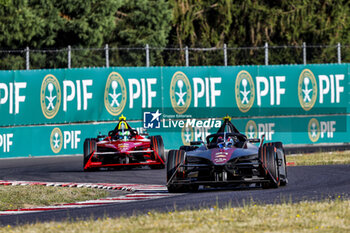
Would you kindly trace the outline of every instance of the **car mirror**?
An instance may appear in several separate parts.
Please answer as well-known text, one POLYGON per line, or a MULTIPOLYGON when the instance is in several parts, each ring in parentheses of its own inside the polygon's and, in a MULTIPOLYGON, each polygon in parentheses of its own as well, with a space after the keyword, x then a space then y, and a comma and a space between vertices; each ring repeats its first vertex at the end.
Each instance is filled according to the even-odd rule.
POLYGON ((256 138, 251 138, 253 139, 249 139, 247 140, 251 143, 259 143, 260 141, 260 139, 256 138))
POLYGON ((192 141, 191 140, 190 145, 199 145, 203 144, 203 141, 192 141))
POLYGON ((98 135, 97 137, 98 141, 101 141, 106 138, 106 135, 98 135))

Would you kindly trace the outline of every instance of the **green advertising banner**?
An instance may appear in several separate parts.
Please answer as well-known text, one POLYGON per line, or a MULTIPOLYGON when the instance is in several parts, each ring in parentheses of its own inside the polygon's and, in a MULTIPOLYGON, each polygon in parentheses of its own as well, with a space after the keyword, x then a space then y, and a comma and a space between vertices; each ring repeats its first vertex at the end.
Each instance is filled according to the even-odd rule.
POLYGON ((121 68, 117 72, 112 69, 95 68, 97 69, 69 69, 46 70, 22 71, 0 71, 0 112, 1 116, 0 121, 0 126, 29 125, 80 122, 103 121, 108 121, 115 120, 122 113, 132 119, 141 119, 142 112, 142 108, 152 107, 152 104, 160 105, 161 91, 160 68, 139 69, 121 68))
POLYGON ((0 71, 0 158, 6 157, 69 154, 82 154, 82 143, 86 137, 95 137, 100 131, 104 134, 113 128, 116 120, 123 114, 137 128, 147 128, 151 134, 163 135, 166 148, 171 149, 187 143, 191 140, 197 140, 215 132, 220 125, 220 119, 226 115, 231 116, 238 129, 250 137, 260 137, 265 133, 267 141, 281 141, 288 144, 349 143, 350 88, 349 64, 324 64, 318 65, 233 66, 223 67, 125 67, 68 69, 17 71, 0 71), (58 141, 62 142, 62 147, 55 148, 58 141), (56 145, 52 147, 52 139, 56 139, 56 145))
POLYGON ((298 115, 335 114, 342 114, 349 113, 349 83, 348 64, 334 64, 330 65, 239 66, 235 67, 176 67, 128 68, 122 67, 102 68, 66 69, 21 71, 0 71, 0 126, 55 124, 115 120, 121 113, 133 120, 142 120, 142 110, 149 108, 155 108, 171 110, 167 114, 189 115, 200 117, 215 117, 226 114, 236 117, 298 115))
MULTIPOLYGON (((36 126, 25 126, 10 128, 0 128, 0 158, 16 157, 47 156, 75 154, 83 154, 83 143, 86 138, 92 138, 98 135, 105 135, 116 126, 116 122, 108 123, 58 125, 36 126)), ((260 138, 265 134, 265 142, 281 141, 285 144, 308 144, 331 143, 339 143, 350 142, 350 116, 320 116, 318 117, 298 117, 258 118, 232 119, 238 130, 249 138, 260 138)), ((162 135, 166 149, 176 149, 183 145, 187 145, 191 141, 197 141, 203 139, 210 134, 216 132, 221 125, 221 118, 197 119, 192 120, 186 125, 187 120, 173 120, 173 124, 165 120, 161 129, 148 129, 149 135, 162 135), (183 125, 179 122, 185 121, 183 125)), ((143 131, 143 122, 139 121, 135 122, 128 123, 139 131, 143 131)))

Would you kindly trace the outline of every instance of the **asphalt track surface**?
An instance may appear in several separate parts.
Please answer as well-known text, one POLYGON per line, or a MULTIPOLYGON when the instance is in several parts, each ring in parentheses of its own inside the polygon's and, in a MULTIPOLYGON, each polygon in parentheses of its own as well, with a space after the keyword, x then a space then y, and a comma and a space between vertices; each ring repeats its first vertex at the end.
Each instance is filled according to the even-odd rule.
MULTIPOLYGON (((252 201, 256 203, 265 203, 296 202, 304 200, 319 200, 341 196, 349 198, 350 194, 350 165, 329 165, 327 166, 304 166, 288 167, 288 174, 289 182, 287 186, 276 189, 262 189, 254 188, 221 190, 217 189, 201 190, 199 192, 146 201, 112 204, 95 207, 91 207, 63 210, 58 210, 26 214, 0 216, 0 225, 14 225, 47 221, 56 221, 84 219, 125 216, 136 214, 144 214, 150 211, 160 211, 165 212, 175 210, 206 208, 216 205, 223 206, 229 205, 234 206, 241 206, 252 201)), ((121 170, 90 172, 82 172, 82 156, 65 156, 61 157, 6 159, 0 160, 0 180, 60 182, 114 183, 157 184, 166 185, 166 170, 153 170, 146 168, 138 168, 130 170, 121 170)))

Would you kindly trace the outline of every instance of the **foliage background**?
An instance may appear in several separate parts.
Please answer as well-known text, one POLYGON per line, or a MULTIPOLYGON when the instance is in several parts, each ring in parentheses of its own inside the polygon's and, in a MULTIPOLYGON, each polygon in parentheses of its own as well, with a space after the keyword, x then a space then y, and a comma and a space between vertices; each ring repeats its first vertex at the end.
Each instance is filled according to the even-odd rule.
POLYGON ((184 49, 187 45, 190 49, 190 65, 223 65, 223 50, 196 50, 192 48, 221 48, 227 43, 229 65, 253 64, 264 64, 264 52, 262 48, 266 41, 271 48, 269 55, 269 64, 284 64, 302 63, 302 42, 312 46, 308 47, 307 60, 311 63, 329 63, 337 61, 337 43, 342 43, 342 61, 349 61, 350 24, 348 16, 350 12, 349 1, 343 0, 284 0, 280 1, 270 0, 152 0, 63 0, 59 1, 47 0, 0 0, 0 69, 23 69, 25 65, 25 55, 23 49, 28 46, 31 50, 30 60, 31 68, 50 68, 67 67, 67 45, 72 46, 72 67, 97 66, 105 66, 104 47, 107 43, 110 48, 110 66, 145 66, 145 45, 150 44, 150 65, 185 65, 184 49))

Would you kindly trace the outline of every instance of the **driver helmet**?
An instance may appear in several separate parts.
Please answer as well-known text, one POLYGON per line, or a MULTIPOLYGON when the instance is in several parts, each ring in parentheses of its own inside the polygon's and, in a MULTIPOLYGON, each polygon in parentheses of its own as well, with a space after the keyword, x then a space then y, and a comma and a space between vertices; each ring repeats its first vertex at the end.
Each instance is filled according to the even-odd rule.
POLYGON ((122 131, 120 132, 119 133, 119 138, 122 139, 127 140, 127 139, 130 134, 130 132, 128 131, 122 131))
POLYGON ((124 139, 128 136, 130 135, 130 133, 128 129, 127 131, 127 127, 125 122, 120 122, 119 129, 121 131, 118 131, 119 138, 121 139, 125 138, 124 139))
POLYGON ((224 137, 218 137, 218 143, 217 141, 219 148, 223 148, 224 146, 223 142, 226 141, 222 138, 224 137))
POLYGON ((230 136, 227 138, 227 146, 231 147, 232 145, 233 147, 234 142, 233 138, 230 136))
POLYGON ((119 134, 121 136, 129 136, 130 134, 131 133, 127 130, 123 130, 125 131, 120 131, 119 134))
POLYGON ((218 143, 224 142, 224 141, 223 137, 219 136, 221 137, 218 137, 217 142, 218 143))
POLYGON ((224 141, 223 137, 220 136, 219 138, 218 136, 217 143, 220 148, 224 147, 223 143, 224 141))

